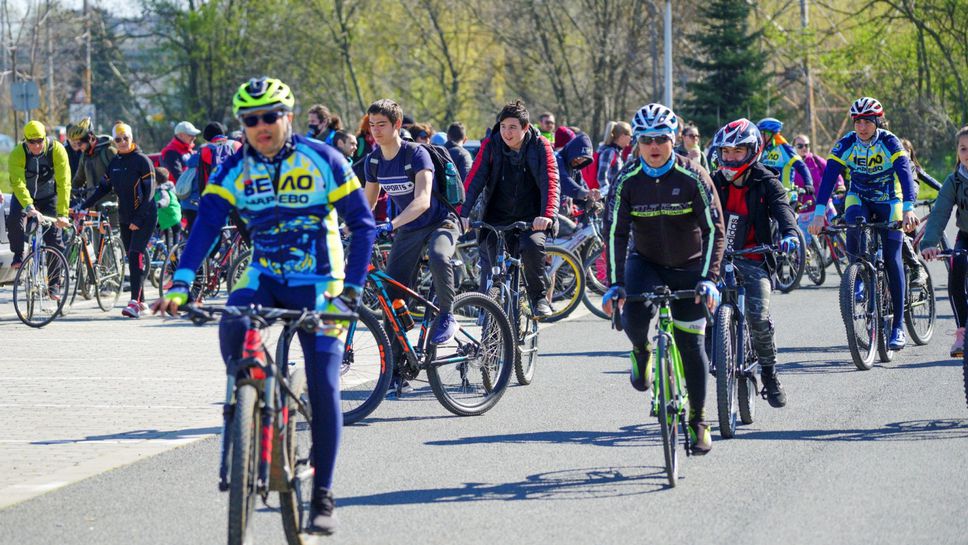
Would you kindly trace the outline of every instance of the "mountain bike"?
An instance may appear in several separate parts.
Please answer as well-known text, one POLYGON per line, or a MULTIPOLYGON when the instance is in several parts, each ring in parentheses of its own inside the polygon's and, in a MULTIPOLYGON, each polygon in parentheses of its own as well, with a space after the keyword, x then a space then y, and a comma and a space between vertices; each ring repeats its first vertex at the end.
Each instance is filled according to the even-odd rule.
POLYGON ((737 251, 726 250, 722 264, 723 273, 720 285, 722 301, 717 310, 713 321, 711 361, 717 386, 717 400, 720 434, 725 440, 735 436, 738 416, 743 424, 752 424, 755 416, 755 400, 758 393, 756 374, 757 356, 753 348, 746 318, 745 287, 737 276, 738 271, 734 261, 737 257, 760 254, 775 253, 775 249, 769 245, 761 245, 737 251))
POLYGON ((517 222, 513 224, 499 227, 489 225, 483 222, 472 222, 474 228, 493 232, 496 238, 494 263, 487 280, 486 293, 499 303, 510 320, 515 336, 515 355, 514 366, 516 378, 519 384, 527 385, 532 382, 536 367, 538 352, 539 323, 534 319, 530 300, 527 294, 520 255, 512 255, 507 244, 508 232, 513 237, 531 227, 525 222, 517 222))
MULTIPOLYGON (((436 398, 448 411, 460 416, 480 415, 492 408, 500 399, 507 387, 515 356, 513 333, 507 317, 499 304, 484 294, 473 292, 460 294, 455 297, 452 312, 460 325, 453 340, 441 345, 431 343, 429 332, 440 309, 430 301, 434 296, 433 287, 427 299, 370 264, 367 283, 388 324, 390 339, 377 333, 371 341, 377 343, 382 362, 375 379, 352 385, 353 407, 349 410, 344 402, 344 420, 357 421, 373 412, 385 397, 395 367, 402 380, 397 383, 397 397, 404 381, 414 380, 421 371, 426 371, 429 383, 436 398), (418 328, 405 300, 412 306, 423 306, 423 313, 418 328), (399 351, 397 359, 388 365, 384 358, 394 354, 391 339, 396 341, 399 351), (392 299, 389 292, 391 288, 404 295, 401 299, 392 299), (414 343, 407 334, 412 329, 417 337, 414 343)), ((344 379, 356 370, 356 364, 345 359, 341 379, 341 390, 344 394, 349 385, 344 379)), ((362 306, 359 311, 362 321, 372 324, 376 319, 369 310, 362 306)), ((346 343, 349 348, 358 346, 356 337, 359 330, 350 330, 346 343)), ((376 325, 365 327, 364 333, 372 334, 379 331, 376 325)))
MULTIPOLYGON (((776 266, 775 275, 777 288, 783 293, 788 293, 798 287, 806 268, 806 246, 803 233, 796 226, 797 248, 789 252, 775 252, 776 266)), ((773 245, 778 247, 782 238, 777 222, 771 218, 771 225, 773 245)))
POLYGON ((109 221, 97 212, 88 211, 86 215, 74 217, 74 226, 70 229, 66 255, 72 281, 71 294, 65 309, 69 308, 74 302, 78 293, 89 286, 101 310, 106 312, 115 307, 123 288, 124 274, 123 250, 118 236, 111 229, 109 221), (92 238, 94 231, 99 234, 96 248, 92 238))
POLYGON ((65 255, 58 248, 45 244, 44 237, 52 227, 56 219, 44 216, 27 218, 25 230, 28 250, 14 279, 13 292, 14 309, 19 319, 28 326, 38 328, 47 325, 59 315, 67 299, 70 286, 70 273, 65 255))
MULTIPOLYGON (((652 356, 655 362, 655 380, 652 389, 651 414, 658 417, 662 438, 666 472, 670 487, 676 487, 679 478, 678 435, 681 431, 687 456, 691 455, 691 443, 686 420, 686 408, 688 404, 688 394, 685 387, 685 378, 681 356, 675 342, 673 331, 674 323, 671 311, 671 302, 682 299, 695 299, 696 290, 683 290, 673 291, 666 286, 655 287, 652 293, 633 294, 626 297, 625 304, 640 302, 650 302, 658 307, 658 322, 655 343, 656 348, 652 356)), ((618 331, 622 330, 620 312, 613 312, 612 327, 618 331)))
POLYGON ((861 217, 859 222, 841 227, 828 227, 828 230, 861 230, 860 253, 843 274, 840 289, 840 307, 847 334, 849 349, 855 366, 861 370, 868 370, 872 368, 876 350, 881 362, 890 362, 894 352, 888 348, 888 340, 893 322, 893 308, 886 270, 878 232, 897 228, 899 224, 895 222, 866 223, 861 217))

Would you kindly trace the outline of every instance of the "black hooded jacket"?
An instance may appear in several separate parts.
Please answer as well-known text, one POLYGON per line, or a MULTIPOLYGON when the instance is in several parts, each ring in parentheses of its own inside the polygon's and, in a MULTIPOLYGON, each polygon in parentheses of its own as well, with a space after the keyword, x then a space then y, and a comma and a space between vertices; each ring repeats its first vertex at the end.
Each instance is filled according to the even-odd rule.
POLYGON ((586 199, 590 191, 581 174, 581 169, 591 163, 594 159, 591 139, 586 133, 578 131, 574 138, 556 154, 561 188, 561 198, 570 197, 578 202, 586 199), (574 168, 570 165, 577 158, 586 159, 578 168, 574 168))

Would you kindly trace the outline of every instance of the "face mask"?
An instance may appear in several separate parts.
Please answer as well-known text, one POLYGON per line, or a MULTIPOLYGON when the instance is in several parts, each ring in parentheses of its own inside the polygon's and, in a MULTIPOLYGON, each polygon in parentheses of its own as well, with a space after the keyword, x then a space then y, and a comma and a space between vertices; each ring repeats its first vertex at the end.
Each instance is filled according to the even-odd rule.
POLYGON ((320 125, 310 124, 308 126, 310 132, 314 134, 319 134, 320 130, 320 125))

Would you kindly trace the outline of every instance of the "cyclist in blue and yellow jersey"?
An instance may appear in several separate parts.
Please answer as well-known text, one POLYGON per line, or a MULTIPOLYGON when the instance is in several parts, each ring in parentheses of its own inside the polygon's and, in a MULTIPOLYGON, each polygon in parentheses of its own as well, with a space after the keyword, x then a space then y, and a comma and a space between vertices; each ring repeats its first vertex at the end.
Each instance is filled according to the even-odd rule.
MULTIPOLYGON (((903 230, 910 231, 917 226, 918 220, 914 212, 915 189, 909 158, 900 141, 895 135, 883 128, 883 109, 878 100, 863 96, 851 105, 850 114, 854 121, 854 130, 841 138, 831 151, 817 196, 817 202, 827 202, 838 176, 842 174, 850 182, 845 202, 845 219, 850 224, 862 217, 870 222, 903 221, 903 230)), ((887 269, 894 312, 893 328, 889 342, 890 350, 900 350, 906 343, 904 332, 905 276, 901 252, 903 233, 899 230, 881 231, 882 248, 887 269)), ((852 259, 857 256, 859 249, 860 233, 854 230, 848 233, 847 250, 852 259)), ((809 229, 812 234, 819 234, 824 224, 824 210, 818 206, 809 229)), ((856 294, 858 298, 864 297, 865 286, 861 286, 856 294)))
POLYGON ((653 365, 649 343, 650 323, 657 312, 657 306, 641 302, 625 304, 626 293, 638 294, 652 291, 663 284, 674 290, 696 289, 696 300, 676 300, 671 305, 675 323, 675 340, 682 356, 690 407, 688 422, 694 454, 707 454, 711 449, 711 434, 704 418, 708 361, 704 339, 706 320, 703 302, 712 313, 718 303, 719 295, 716 285, 725 244, 723 216, 718 195, 707 171, 694 161, 674 153, 673 148, 679 124, 677 115, 666 106, 652 103, 636 112, 631 125, 640 157, 629 161, 619 174, 607 199, 605 220, 607 269, 610 286, 603 299, 605 313, 620 312, 625 332, 632 344, 630 378, 634 389, 645 391, 650 389, 653 365))
MULTIPOLYGON (((763 118, 756 124, 763 138, 763 150, 760 162, 775 171, 778 175, 783 188, 789 191, 796 189, 794 177, 794 172, 799 175, 804 182, 803 186, 806 195, 810 196, 814 195, 814 182, 807 166, 791 145, 787 142, 782 134, 783 123, 775 118, 763 118)), ((796 202, 795 195, 791 198, 791 202, 796 202)))
MULTIPOLYGON (((362 291, 376 229, 360 183, 347 161, 335 147, 293 133, 292 126, 294 98, 288 86, 279 80, 259 77, 240 86, 234 98, 233 111, 245 128, 246 144, 215 168, 201 197, 198 216, 174 276, 174 283, 163 299, 153 304, 153 310, 174 313, 185 302, 196 270, 216 240, 232 209, 237 210, 252 237, 252 263, 229 295, 228 306, 260 305, 293 309, 335 310, 329 296, 339 295, 352 308, 362 291), (346 265, 337 224, 337 212, 346 222, 352 235, 346 265)), ((329 534, 336 530, 335 503, 331 489, 342 424, 339 372, 344 349, 343 340, 329 333, 298 332, 304 353, 312 413, 313 458, 315 469, 311 509, 305 531, 315 534, 329 534)), ((223 319, 220 325, 220 343, 225 361, 239 357, 247 324, 238 318, 223 319)))

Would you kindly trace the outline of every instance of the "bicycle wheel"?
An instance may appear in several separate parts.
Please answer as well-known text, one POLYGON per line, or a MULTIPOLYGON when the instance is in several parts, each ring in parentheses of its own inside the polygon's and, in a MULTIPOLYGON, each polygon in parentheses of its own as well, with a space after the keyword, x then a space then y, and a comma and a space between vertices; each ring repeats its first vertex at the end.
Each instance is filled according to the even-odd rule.
POLYGON ((62 309, 68 296, 70 277, 66 259, 57 248, 41 246, 38 252, 30 252, 24 259, 15 277, 13 289, 14 308, 19 319, 25 324, 31 327, 43 327, 55 319, 62 309))
POLYGON ((517 311, 515 315, 516 348, 515 353, 515 371, 517 382, 521 385, 530 385, 535 374, 538 352, 538 344, 539 324, 534 319, 530 303, 524 292, 524 287, 522 283, 519 288, 521 294, 517 311))
MULTIPOLYGON (((600 291, 607 279, 604 270, 605 264, 603 255, 593 255, 586 255, 584 263, 584 269, 586 280, 586 288, 582 294, 582 302, 587 309, 594 315, 603 319, 611 319, 601 308, 602 296, 608 287, 600 291)), ((601 250, 597 253, 601 254, 601 250)))
POLYGON ((712 352, 716 373, 718 415, 721 437, 727 439, 735 437, 737 417, 737 356, 736 352, 738 319, 731 304, 722 304, 718 309, 715 318, 713 332, 713 348, 712 352))
POLYGON ((905 307, 905 322, 912 341, 917 345, 926 345, 932 337, 936 321, 936 303, 932 277, 925 264, 922 260, 921 265, 927 273, 927 281, 923 287, 916 287, 912 286, 908 275, 908 289, 905 307))
POLYGON ((963 360, 963 374, 964 390, 966 398, 966 404, 968 404, 968 351, 964 351, 963 360))
POLYGON ((656 375, 656 395, 658 395, 658 417, 662 438, 666 472, 670 487, 676 487, 678 479, 678 461, 677 440, 679 415, 672 403, 674 383, 673 366, 668 353, 668 347, 666 339, 660 334, 656 352, 658 367, 656 375))
MULTIPOLYGON (((279 492, 280 506, 283 527, 288 545, 306 545, 309 541, 303 541, 301 532, 308 517, 312 492, 314 471, 311 455, 312 441, 310 425, 311 414, 301 412, 295 400, 287 395, 288 420, 285 426, 286 448, 286 456, 291 482, 285 482, 285 475, 282 471, 282 454, 280 438, 282 434, 276 434, 274 445, 273 470, 270 480, 279 492)), ((289 382, 290 389, 300 400, 307 411, 311 410, 304 370, 300 368, 291 368, 289 382)))
POLYGON ((75 242, 76 238, 72 238, 67 247, 65 258, 66 258, 70 281, 67 299, 60 311, 61 316, 65 316, 69 314, 76 299, 78 292, 79 285, 81 281, 81 275, 84 268, 83 260, 80 256, 80 246, 75 242))
POLYGON ((818 238, 814 236, 806 247, 805 256, 805 272, 813 283, 818 286, 824 284, 826 277, 826 269, 824 261, 824 253, 819 243, 818 238))
POLYGON ((605 250, 603 241, 597 237, 591 239, 585 246, 582 256, 584 266, 587 288, 597 295, 604 295, 608 288, 605 250))
POLYGON ((359 318, 351 327, 347 337, 340 373, 341 401, 344 425, 350 425, 364 419, 377 408, 384 398, 392 378, 393 369, 392 354, 390 341, 378 317, 363 305, 357 310, 359 318))
POLYGON ((109 311, 115 306, 123 289, 124 275, 124 268, 123 251, 118 240, 113 237, 108 237, 105 242, 95 268, 95 276, 93 280, 95 296, 102 311, 109 311))
MULTIPOLYGON (((173 281, 173 277, 178 267, 185 243, 183 242, 174 246, 167 257, 160 273, 160 282, 159 289, 160 297, 164 297, 166 291, 170 288, 173 281)), ((199 267, 196 272, 196 277, 189 291, 189 301, 194 302, 200 302, 201 300, 207 276, 207 258, 199 267)))
POLYGON ((482 414, 493 407, 500 399, 508 385, 515 358, 515 337, 507 317, 497 302, 484 294, 469 292, 456 296, 453 313, 459 324, 458 334, 450 342, 435 347, 435 358, 427 367, 428 380, 437 399, 448 411, 460 416, 469 416, 482 414))
POLYGON ((879 295, 877 304, 877 308, 880 319, 878 324, 877 347, 879 359, 882 363, 890 362, 893 359, 894 351, 889 348, 889 337, 893 328, 893 304, 885 272, 884 276, 878 275, 878 285, 879 295))
POLYGON ((251 384, 242 384, 237 388, 235 410, 233 420, 228 527, 228 545, 242 545, 246 542, 245 535, 254 510, 257 498, 255 485, 260 449, 261 425, 261 416, 258 410, 259 396, 255 386, 251 384))
POLYGON ((849 257, 846 251, 846 240, 843 233, 836 233, 836 235, 830 238, 831 244, 829 250, 831 255, 831 259, 839 276, 841 277, 849 264, 849 257))
POLYGON ((867 370, 872 368, 876 348, 879 323, 875 298, 872 294, 869 270, 861 263, 853 263, 846 268, 842 278, 839 297, 842 318, 845 325, 848 343, 852 359, 858 369, 867 370))
POLYGON ((228 293, 234 289, 235 284, 239 281, 251 262, 251 251, 243 251, 234 260, 230 266, 226 280, 228 293))
POLYGON ((552 315, 540 320, 544 322, 556 322, 570 315, 581 301, 585 286, 585 277, 583 267, 579 259, 572 252, 560 247, 548 246, 546 250, 546 259, 545 274, 549 281, 548 296, 553 308, 557 306, 552 315))
POLYGON ((146 273, 146 277, 152 287, 156 288, 160 287, 161 270, 163 269, 168 252, 165 246, 159 243, 152 246, 150 250, 146 273))
MULTIPOLYGON (((805 247, 804 238, 802 232, 797 228, 798 247, 794 251, 787 253, 779 254, 777 258, 777 267, 776 271, 777 283, 777 288, 784 293, 788 293, 797 287, 803 275, 805 267, 805 247)), ((774 238, 774 242, 778 245, 780 236, 776 231, 774 238)))

